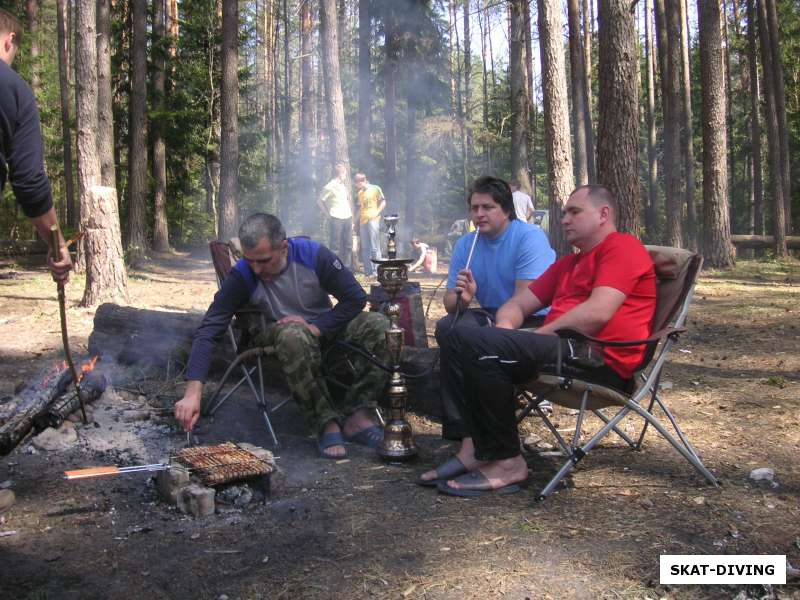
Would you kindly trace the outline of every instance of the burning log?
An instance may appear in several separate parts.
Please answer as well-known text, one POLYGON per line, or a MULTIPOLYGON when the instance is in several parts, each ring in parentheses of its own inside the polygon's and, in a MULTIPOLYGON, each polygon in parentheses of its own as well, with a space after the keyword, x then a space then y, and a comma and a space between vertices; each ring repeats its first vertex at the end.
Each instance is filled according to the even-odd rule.
MULTIPOLYGON (((68 394, 64 394, 72 382, 72 374, 63 364, 59 364, 54 370, 45 377, 42 382, 25 388, 7 402, 0 405, 0 455, 9 454, 32 430, 40 431, 54 423, 58 426, 73 411, 79 406, 78 398, 74 390, 68 394), (58 410, 52 417, 48 415, 54 404, 58 410)), ((96 374, 85 378, 87 387, 90 391, 89 400, 97 399, 105 388, 106 382, 104 375, 96 374)), ((91 361, 91 367, 95 361, 91 361)))

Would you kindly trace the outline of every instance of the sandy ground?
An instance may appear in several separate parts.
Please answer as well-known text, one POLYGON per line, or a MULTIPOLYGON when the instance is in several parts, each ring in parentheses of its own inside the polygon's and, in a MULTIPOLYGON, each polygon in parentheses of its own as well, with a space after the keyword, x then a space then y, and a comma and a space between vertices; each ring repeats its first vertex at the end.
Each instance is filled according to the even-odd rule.
MULTIPOLYGON (((282 448, 275 453, 288 481, 280 492, 243 510, 223 505, 215 516, 195 520, 158 501, 148 475, 68 483, 60 477, 63 469, 96 464, 135 464, 160 460, 186 441, 168 417, 126 424, 121 411, 169 403, 182 389, 174 373, 147 376, 132 369, 109 370, 118 394, 95 405, 96 425, 78 429, 78 442, 62 452, 36 451, 28 441, 0 460, 0 486, 8 484, 18 497, 15 504, 0 515, 0 536, 0 598, 559 598, 800 598, 800 586, 665 587, 658 584, 659 554, 785 554, 795 567, 800 566, 800 488, 798 406, 800 399, 799 312, 800 264, 742 261, 732 273, 704 272, 689 319, 690 332, 682 337, 666 368, 663 394, 706 463, 724 484, 718 489, 709 486, 663 441, 649 434, 642 452, 635 453, 611 438, 585 460, 562 488, 541 504, 534 497, 561 463, 553 456, 529 453, 531 476, 522 494, 467 500, 444 497, 414 484, 416 474, 446 458, 453 448, 439 438, 439 425, 423 417, 411 415, 421 457, 409 466, 384 465, 368 450, 352 447, 347 461, 320 460, 291 403, 274 415, 282 448), (756 487, 747 480, 751 469, 774 468, 778 487, 756 487)), ((61 354, 57 303, 53 285, 34 260, 0 260, 0 397, 10 395, 18 384, 40 376, 61 354)), ((132 305, 143 308, 203 312, 216 286, 204 251, 186 255, 160 255, 130 275, 132 305)), ((251 399, 239 393, 199 428, 202 444, 231 439, 269 447, 271 442, 251 399)), ((78 277, 69 287, 69 324, 74 353, 84 355, 94 313, 76 306, 83 288, 78 277)), ((420 276, 423 291, 429 298, 442 276, 420 276)), ((529 419, 525 431, 550 442, 542 426, 529 419)), ((440 291, 431 304, 429 327, 440 314, 440 291)), ((556 408, 558 427, 569 428, 571 414, 556 408)), ((287 393, 280 383, 270 388, 270 399, 281 400, 287 393)))

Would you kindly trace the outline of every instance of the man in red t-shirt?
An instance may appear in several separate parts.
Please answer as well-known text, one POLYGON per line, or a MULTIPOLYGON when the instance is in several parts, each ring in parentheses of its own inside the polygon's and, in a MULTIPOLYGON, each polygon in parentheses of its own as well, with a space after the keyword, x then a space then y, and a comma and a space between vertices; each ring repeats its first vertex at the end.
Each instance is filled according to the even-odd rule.
MULTIPOLYGON (((455 329, 450 340, 452 362, 464 373, 462 394, 467 410, 464 416, 470 436, 465 438, 456 457, 464 466, 464 475, 438 483, 439 491, 453 495, 479 495, 492 491, 508 493, 519 490, 518 483, 527 478, 527 465, 520 452, 515 415, 514 385, 530 378, 541 365, 554 364, 560 340, 555 334, 558 329, 570 328, 604 340, 644 339, 649 336, 656 303, 656 283, 653 262, 641 242, 631 235, 617 232, 615 224, 616 203, 608 189, 597 184, 577 187, 564 208, 561 221, 567 240, 580 251, 561 258, 529 285, 530 294, 517 294, 497 310, 496 328, 455 329), (545 306, 552 307, 543 326, 534 332, 518 331, 525 317, 545 306)), ((613 387, 624 388, 643 358, 644 346, 632 348, 605 348, 604 363, 592 375, 595 379, 613 387)))

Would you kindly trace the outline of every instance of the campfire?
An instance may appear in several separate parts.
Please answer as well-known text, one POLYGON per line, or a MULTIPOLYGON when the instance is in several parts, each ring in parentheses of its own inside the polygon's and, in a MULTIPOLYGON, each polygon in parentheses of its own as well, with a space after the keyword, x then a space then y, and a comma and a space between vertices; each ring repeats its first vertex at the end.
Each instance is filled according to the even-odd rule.
MULTIPOLYGON (((73 379, 71 372, 65 361, 58 361, 44 376, 40 382, 24 386, 12 397, 0 405, 0 455, 8 454, 31 432, 39 432, 48 427, 59 427, 68 416, 80 407, 80 402, 74 386, 70 389, 73 379)), ((95 356, 81 364, 78 379, 86 399, 91 402, 97 399, 107 387, 105 375, 94 371, 99 357, 95 356)))

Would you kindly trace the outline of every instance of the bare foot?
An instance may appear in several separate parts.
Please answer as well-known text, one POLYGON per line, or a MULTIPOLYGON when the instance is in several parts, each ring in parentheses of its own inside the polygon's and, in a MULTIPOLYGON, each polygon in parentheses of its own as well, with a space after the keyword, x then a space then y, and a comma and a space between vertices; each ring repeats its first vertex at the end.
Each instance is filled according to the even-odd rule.
MULTIPOLYGON (((527 479, 528 473, 527 465, 522 455, 518 455, 512 458, 483 463, 478 470, 489 482, 492 489, 498 489, 512 484, 521 482, 527 479)), ((447 485, 455 489, 459 489, 466 486, 462 486, 455 480, 448 480, 447 485)))
MULTIPOLYGON (((333 445, 321 450, 321 453, 330 458, 342 458, 346 456, 346 448, 342 445, 333 445)), ((332 420, 330 421, 324 426, 322 434, 340 432, 341 430, 337 422, 332 420)))
MULTIPOLYGON (((477 461, 474 457, 474 445, 471 438, 463 438, 461 445, 458 452, 454 456, 458 458, 468 471, 474 470, 487 463, 477 461)), ((425 481, 432 481, 437 479, 436 468, 423 473, 420 477, 420 480, 425 481)))

